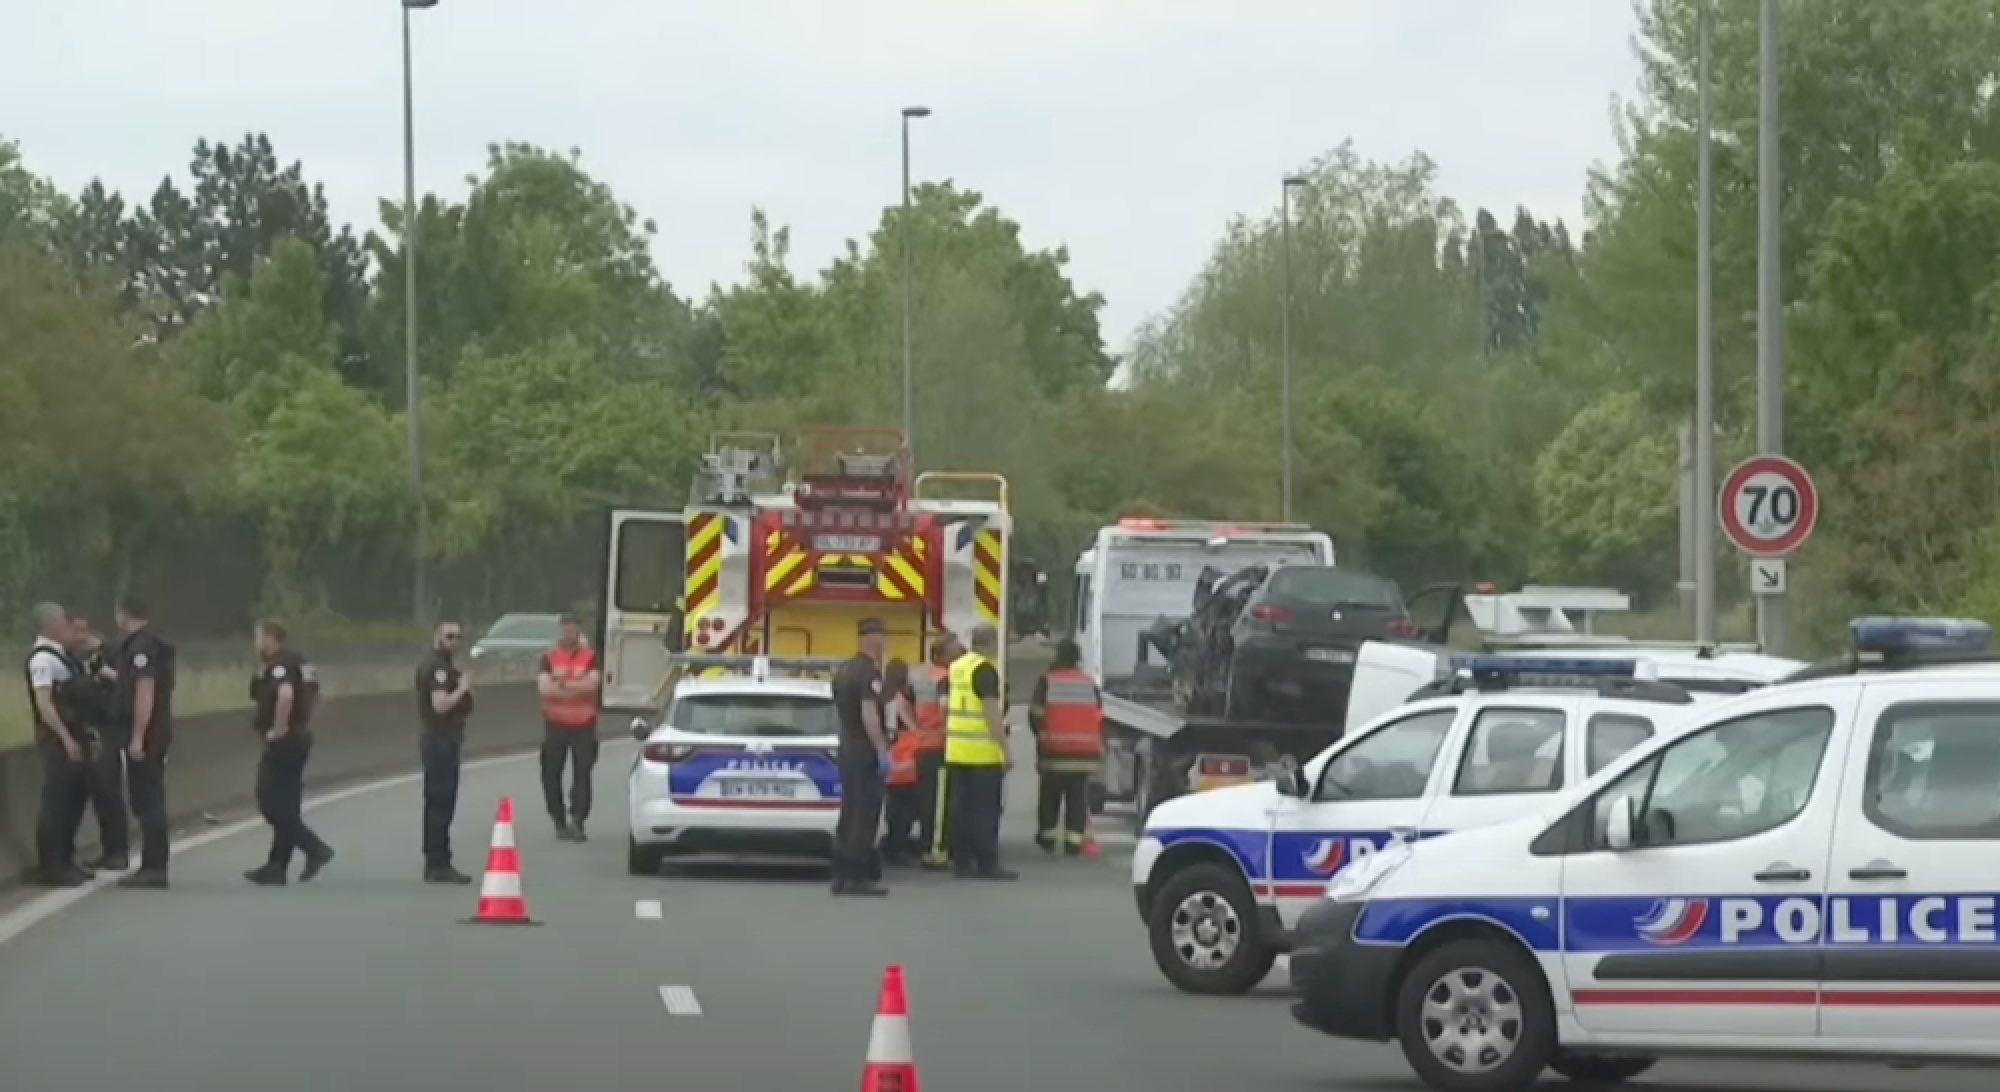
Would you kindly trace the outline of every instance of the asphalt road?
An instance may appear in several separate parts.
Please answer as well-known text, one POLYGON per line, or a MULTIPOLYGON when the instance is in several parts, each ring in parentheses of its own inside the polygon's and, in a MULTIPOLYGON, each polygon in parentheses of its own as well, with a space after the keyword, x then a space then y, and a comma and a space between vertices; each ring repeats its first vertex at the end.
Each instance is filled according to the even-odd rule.
MULTIPOLYGON (((409 783, 328 802, 309 816, 341 856, 314 885, 253 889, 239 875, 263 855, 262 829, 218 837, 179 856, 172 892, 98 891, 23 929, 22 909, 0 910, 0 1087, 10 1092, 268 1092, 473 1092, 480 1089, 626 1092, 641 1087, 773 1092, 856 1086, 884 965, 907 967, 914 1043, 924 1085, 934 1092, 1019 1092, 1020 1088, 1202 1092, 1232 1086, 1279 1092, 1401 1092, 1418 1088, 1394 1048, 1338 1043, 1297 1028, 1287 1016, 1281 969, 1254 997, 1205 1000, 1176 993, 1151 966, 1116 841, 1098 861, 1047 861, 1029 847, 1031 777, 1015 777, 1007 816, 1019 884, 976 884, 927 875, 900 877, 887 900, 832 900, 816 872, 709 868, 642 880, 625 875, 622 812, 630 746, 609 746, 598 772, 600 815, 588 845, 556 843, 539 807, 533 763, 509 760, 467 772, 457 832, 462 868, 479 871, 498 799, 514 797, 527 899, 542 928, 500 929, 459 924, 475 907, 477 888, 441 889, 417 883, 418 793, 409 783)), ((1644 1088, 1936 1092, 1992 1088, 1991 1075, 1850 1067, 1704 1063, 1668 1065, 1644 1088)))

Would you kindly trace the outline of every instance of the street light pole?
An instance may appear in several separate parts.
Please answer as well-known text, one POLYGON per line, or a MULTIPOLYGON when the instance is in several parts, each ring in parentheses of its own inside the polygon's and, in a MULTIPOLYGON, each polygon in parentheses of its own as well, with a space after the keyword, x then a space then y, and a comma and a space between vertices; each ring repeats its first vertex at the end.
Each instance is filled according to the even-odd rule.
POLYGON ((1291 195, 1294 188, 1305 185, 1305 177, 1293 175, 1283 179, 1281 189, 1282 314, 1281 321, 1281 492, 1281 520, 1289 524, 1293 519, 1294 477, 1291 318, 1293 297, 1291 238, 1291 195))
MULTIPOLYGON (((1758 448, 1762 454, 1783 454, 1783 366, 1779 69, 1780 25, 1778 0, 1762 0, 1760 27, 1760 97, 1758 195, 1759 232, 1757 385, 1758 401, 1758 448)), ((1781 595, 1757 595, 1758 640, 1766 654, 1783 656, 1786 644, 1786 602, 1781 595)))
POLYGON ((414 110, 411 11, 433 8, 440 0, 401 0, 403 87, 404 195, 403 251, 405 302, 406 405, 411 479, 417 509, 413 558, 413 618, 420 626, 429 618, 426 564, 428 530, 424 492, 423 453, 421 440, 419 378, 417 351, 417 222, 414 171, 414 110))
POLYGON ((1698 155, 1696 412, 1692 438, 1694 450, 1692 516, 1694 559, 1694 629, 1697 642, 1706 645, 1716 642, 1715 535, 1716 510, 1714 473, 1715 405, 1713 346, 1712 228, 1712 1, 1701 0, 1698 13, 1698 155))
POLYGON ((911 184, 910 122, 930 116, 931 110, 923 105, 903 108, 901 116, 902 160, 902 210, 898 225, 901 266, 902 381, 902 423, 906 446, 914 464, 915 456, 913 357, 912 272, 909 236, 912 211, 911 184))

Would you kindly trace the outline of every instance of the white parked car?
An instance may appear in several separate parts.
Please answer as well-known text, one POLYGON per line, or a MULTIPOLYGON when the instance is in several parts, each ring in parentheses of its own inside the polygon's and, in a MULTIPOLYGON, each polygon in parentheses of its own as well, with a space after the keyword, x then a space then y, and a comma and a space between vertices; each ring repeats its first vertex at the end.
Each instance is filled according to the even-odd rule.
POLYGON ((657 719, 635 718, 632 732, 643 743, 629 776, 630 872, 653 875, 668 858, 704 855, 825 858, 830 855, 839 806, 840 782, 836 758, 837 722, 828 680, 772 675, 786 662, 757 659, 748 673, 682 679, 657 719))
POLYGON ((2000 1064, 2000 658, 1991 656, 1992 628, 1975 621, 1864 619, 1852 625, 1854 656, 1738 697, 1700 706, 1676 728, 1626 754, 1584 785, 1511 822, 1420 843, 1397 841, 1338 877, 1296 924, 1291 967, 1297 1021, 1335 1037, 1398 1042, 1420 1079, 1438 1092, 1521 1092, 1547 1069, 1600 1084, 1635 1078, 1664 1054, 1711 1054, 1911 1062, 2000 1064))

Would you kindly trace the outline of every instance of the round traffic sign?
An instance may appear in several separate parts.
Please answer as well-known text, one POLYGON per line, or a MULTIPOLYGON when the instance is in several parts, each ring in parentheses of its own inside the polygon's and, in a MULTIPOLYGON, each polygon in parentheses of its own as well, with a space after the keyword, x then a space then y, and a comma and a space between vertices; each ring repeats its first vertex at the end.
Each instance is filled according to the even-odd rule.
POLYGON ((1718 494, 1719 517, 1724 534, 1744 553, 1754 557, 1775 558, 1791 554, 1811 536, 1818 516, 1818 496, 1810 475, 1795 461, 1780 455, 1758 455, 1739 463, 1726 477, 1718 494))

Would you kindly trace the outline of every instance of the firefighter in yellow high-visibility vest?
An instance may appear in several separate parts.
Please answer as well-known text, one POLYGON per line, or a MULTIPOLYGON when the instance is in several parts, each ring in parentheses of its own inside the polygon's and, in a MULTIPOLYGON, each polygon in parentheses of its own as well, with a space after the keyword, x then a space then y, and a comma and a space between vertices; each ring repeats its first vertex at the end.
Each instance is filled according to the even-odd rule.
POLYGON ((998 848, 1005 775, 1011 764, 998 665, 999 639, 995 627, 981 625, 968 634, 969 649, 950 665, 947 709, 944 788, 954 874, 962 878, 1013 880, 1017 874, 1000 866, 998 848))

